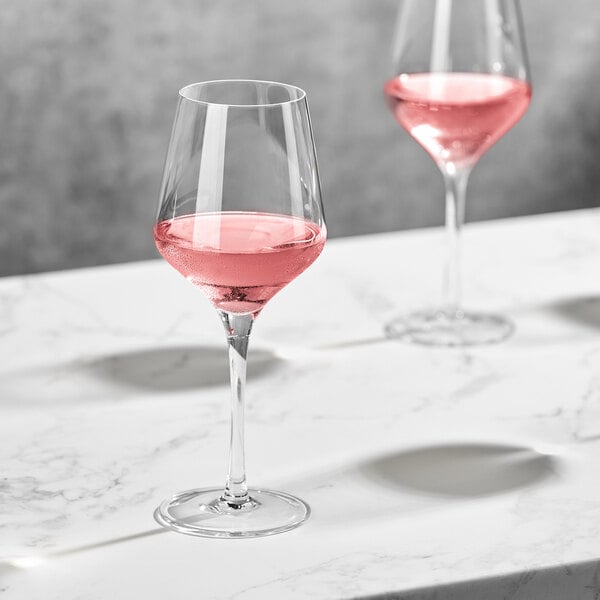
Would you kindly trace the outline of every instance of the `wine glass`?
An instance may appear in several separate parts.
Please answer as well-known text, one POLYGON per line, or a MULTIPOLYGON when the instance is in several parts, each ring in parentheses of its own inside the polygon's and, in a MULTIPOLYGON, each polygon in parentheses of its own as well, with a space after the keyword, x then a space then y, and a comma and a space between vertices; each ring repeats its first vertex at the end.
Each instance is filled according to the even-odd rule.
POLYGON ((429 154, 441 171, 445 185, 447 253, 443 305, 435 310, 418 312, 396 319, 386 326, 387 336, 404 338, 422 344, 444 346, 461 346, 499 342, 513 331, 513 324, 502 316, 464 311, 461 303, 460 258, 459 238, 464 219, 465 192, 470 172, 481 156, 523 116, 530 102, 531 88, 518 0, 404 0, 399 11, 394 49, 394 76, 384 85, 384 92, 390 109, 399 123, 429 154))
POLYGON ((182 533, 210 537, 254 537, 278 533, 297 527, 309 517, 310 509, 302 500, 281 492, 246 487, 244 448, 244 393, 248 342, 253 322, 270 299, 311 265, 323 249, 326 233, 314 145, 305 92, 298 87, 269 81, 224 80, 195 83, 181 90, 166 161, 154 236, 157 248, 166 261, 202 291, 215 308, 224 326, 228 345, 231 383, 231 430, 229 468, 224 488, 202 488, 181 492, 164 501, 154 513, 158 523, 182 533))

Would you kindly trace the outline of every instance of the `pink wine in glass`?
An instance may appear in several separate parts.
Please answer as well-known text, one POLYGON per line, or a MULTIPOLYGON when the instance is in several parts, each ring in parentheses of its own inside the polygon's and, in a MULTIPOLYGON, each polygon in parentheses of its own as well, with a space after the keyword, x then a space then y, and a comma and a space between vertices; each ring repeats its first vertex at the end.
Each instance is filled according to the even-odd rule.
POLYGON ((216 308, 231 313, 258 313, 267 301, 305 270, 321 254, 326 238, 325 228, 300 218, 277 214, 248 212, 224 212, 220 213, 197 213, 159 222, 154 229, 154 237, 158 250, 167 262, 194 284, 201 288, 216 308))
POLYGON ((527 82, 499 75, 482 73, 449 73, 427 73, 403 74, 388 81, 384 89, 389 106, 398 122, 424 147, 438 165, 453 164, 457 168, 473 166, 482 155, 520 119, 528 107, 531 96, 531 87, 527 82))

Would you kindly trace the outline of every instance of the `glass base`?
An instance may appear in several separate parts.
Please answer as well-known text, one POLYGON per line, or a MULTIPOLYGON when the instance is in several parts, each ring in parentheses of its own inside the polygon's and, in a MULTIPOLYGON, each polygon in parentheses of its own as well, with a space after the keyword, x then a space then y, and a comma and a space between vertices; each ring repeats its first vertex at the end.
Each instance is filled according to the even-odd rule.
POLYGON ((160 525, 185 534, 204 537, 235 538, 258 537, 276 534, 296 528, 309 518, 310 512, 309 506, 296 497, 277 491, 249 489, 249 501, 237 507, 231 505, 222 499, 223 490, 218 488, 205 488, 181 492, 163 501, 154 514, 155 519, 160 525))
POLYGON ((511 321, 498 315, 457 311, 453 313, 441 311, 428 311, 413 313, 397 319, 386 325, 385 330, 386 335, 391 338, 398 338, 423 345, 453 347, 491 344, 501 342, 510 336, 514 330, 514 326, 511 321))

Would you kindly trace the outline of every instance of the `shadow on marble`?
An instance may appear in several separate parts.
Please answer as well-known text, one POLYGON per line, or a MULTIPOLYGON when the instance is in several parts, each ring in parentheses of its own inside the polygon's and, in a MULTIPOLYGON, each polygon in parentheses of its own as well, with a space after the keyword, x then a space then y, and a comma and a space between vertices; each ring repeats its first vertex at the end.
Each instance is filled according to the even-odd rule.
MULTIPOLYGON (((147 393, 181 392, 198 389, 229 385, 229 366, 226 345, 222 347, 200 346, 188 346, 148 349, 97 357, 90 359, 34 367, 4 374, 0 380, 0 405, 21 408, 46 404, 58 405, 116 401, 121 402, 135 396, 135 391, 147 393)), ((256 348, 250 351, 248 365, 248 380, 264 376, 285 364, 285 359, 269 351, 256 348)))
POLYGON ((0 560, 0 576, 13 572, 26 570, 46 563, 49 561, 97 549, 142 539, 159 534, 170 532, 163 527, 150 530, 97 542, 70 547, 60 550, 37 554, 17 556, 0 560))
POLYGON ((405 592, 390 592, 382 594, 355 597, 351 600, 514 600, 598 600, 600 596, 600 562, 595 560, 568 565, 564 564, 553 567, 512 573, 499 576, 465 581, 444 585, 434 585, 405 592))
POLYGON ((333 350, 344 349, 362 346, 377 344, 390 341, 383 333, 380 337, 366 338, 355 340, 350 340, 329 344, 324 344, 316 347, 315 350, 333 350))
POLYGON ((379 485, 438 496, 461 497, 469 498, 503 493, 536 484, 556 474, 556 458, 539 453, 532 448, 502 445, 472 444, 421 447, 370 460, 357 468, 358 473, 379 485))
MULTIPOLYGON (((179 391, 223 385, 229 385, 229 364, 227 348, 224 342, 223 346, 191 347, 176 347, 148 349, 102 357, 84 364, 84 368, 95 376, 117 382, 132 387, 162 392, 179 391)), ((251 348, 248 357, 248 380, 263 376, 281 366, 284 360, 269 351, 251 348)))
POLYGON ((566 344, 596 339, 600 327, 600 296, 585 296, 565 299, 560 301, 534 305, 527 305, 510 312, 517 322, 515 335, 508 342, 515 347, 537 347, 552 344, 566 344))
POLYGON ((479 498, 492 497, 539 485, 560 475, 563 465, 557 457, 539 452, 533 448, 498 444, 463 443, 409 448, 397 453, 373 457, 363 461, 307 476, 301 479, 278 482, 277 486, 306 500, 314 511, 311 519, 326 527, 347 526, 347 522, 407 518, 414 513, 438 509, 479 498), (343 498, 344 502, 331 502, 332 495, 343 498))
POLYGON ((600 329, 600 297, 596 296, 575 298, 551 304, 547 308, 558 315, 580 324, 600 329))

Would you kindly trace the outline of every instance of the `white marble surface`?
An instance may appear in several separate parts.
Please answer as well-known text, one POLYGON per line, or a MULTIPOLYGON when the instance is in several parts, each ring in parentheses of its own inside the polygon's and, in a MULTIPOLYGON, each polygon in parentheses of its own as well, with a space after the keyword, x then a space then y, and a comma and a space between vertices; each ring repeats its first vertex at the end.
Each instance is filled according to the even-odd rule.
POLYGON ((219 320, 201 294, 160 261, 0 280, 0 596, 1 600, 210 599, 332 599, 373 597, 420 600, 554 600, 595 599, 600 593, 600 211, 590 210, 470 225, 465 232, 465 293, 469 307, 498 310, 515 319, 517 333, 503 345, 466 350, 429 349, 383 339, 382 325, 397 312, 434 303, 438 297, 442 241, 439 229, 331 241, 315 265, 271 302, 257 322, 251 346, 247 418, 247 464, 250 483, 300 494, 314 509, 309 523, 293 532, 256 540, 215 540, 189 537, 160 530, 151 517, 156 504, 174 491, 221 483, 226 469, 228 396, 225 344, 219 320))

